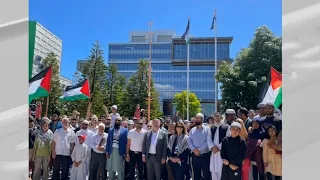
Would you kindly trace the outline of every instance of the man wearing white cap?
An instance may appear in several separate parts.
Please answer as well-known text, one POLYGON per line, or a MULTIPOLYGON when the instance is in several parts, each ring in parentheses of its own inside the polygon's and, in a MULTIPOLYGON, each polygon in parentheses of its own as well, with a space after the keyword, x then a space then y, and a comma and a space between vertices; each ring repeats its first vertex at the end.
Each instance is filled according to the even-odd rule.
POLYGON ((241 180, 242 176, 242 163, 244 160, 246 152, 247 146, 245 140, 239 136, 241 131, 241 128, 243 128, 241 124, 237 122, 233 122, 231 125, 230 129, 231 133, 230 137, 226 137, 222 140, 221 157, 223 159, 223 163, 222 174, 221 180, 241 180))
POLYGON ((231 123, 234 122, 236 115, 236 113, 234 109, 227 109, 225 113, 225 119, 224 123, 229 125, 233 124, 231 123))
POLYGON ((109 114, 108 109, 106 106, 103 107, 106 113, 106 117, 111 116, 111 127, 114 127, 115 121, 116 118, 120 117, 119 113, 117 113, 117 105, 113 105, 111 108, 112 112, 113 113, 109 114))
MULTIPOLYGON (((86 146, 87 144, 88 149, 87 153, 88 153, 86 157, 86 161, 82 163, 84 163, 86 168, 85 169, 86 172, 85 172, 87 179, 89 175, 90 166, 91 150, 91 144, 94 134, 91 130, 88 129, 89 123, 89 121, 88 120, 84 120, 81 125, 82 129, 78 131, 77 130, 76 137, 83 135, 86 136, 84 143, 86 146)), ((76 140, 76 144, 79 144, 79 140, 77 138, 76 140)))
POLYGON ((192 165, 194 176, 194 180, 198 180, 202 179, 205 180, 209 180, 210 178, 210 172, 209 168, 210 162, 210 157, 211 153, 208 146, 207 139, 208 134, 210 130, 207 126, 203 125, 204 115, 201 113, 197 113, 194 121, 195 125, 190 131, 189 137, 188 140, 189 147, 192 153, 192 165))

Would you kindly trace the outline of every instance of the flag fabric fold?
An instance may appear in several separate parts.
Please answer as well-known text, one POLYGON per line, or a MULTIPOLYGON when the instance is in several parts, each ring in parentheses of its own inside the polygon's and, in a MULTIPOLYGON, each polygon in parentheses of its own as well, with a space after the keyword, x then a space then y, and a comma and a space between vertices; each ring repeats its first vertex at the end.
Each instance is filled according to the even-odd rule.
POLYGON ((190 41, 189 33, 190 23, 190 18, 188 18, 188 23, 185 31, 181 38, 182 39, 184 39, 188 45, 190 41))
POLYGON ((210 30, 215 29, 216 21, 216 11, 215 9, 214 14, 211 27, 210 30))
POLYGON ((90 89, 88 80, 87 79, 73 86, 67 86, 63 94, 59 99, 63 101, 73 101, 78 100, 89 99, 90 95, 90 89))
POLYGON ((266 82, 262 88, 260 92, 260 94, 259 99, 261 103, 266 103, 270 102, 275 104, 274 105, 277 109, 282 103, 282 74, 272 67, 271 68, 271 69, 266 82))
POLYGON ((32 100, 41 97, 45 97, 49 95, 51 82, 52 66, 50 66, 48 67, 33 77, 29 80, 29 104, 30 104, 32 100))

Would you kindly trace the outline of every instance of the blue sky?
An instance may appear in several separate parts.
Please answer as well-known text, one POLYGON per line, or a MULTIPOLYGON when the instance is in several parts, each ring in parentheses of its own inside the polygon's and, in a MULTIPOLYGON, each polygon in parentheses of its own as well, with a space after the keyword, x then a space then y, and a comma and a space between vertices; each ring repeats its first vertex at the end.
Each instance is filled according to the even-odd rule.
POLYGON ((256 28, 262 25, 267 25, 276 35, 281 36, 282 1, 278 0, 270 0, 266 1, 258 0, 222 0, 218 1, 210 0, 119 0, 115 1, 101 0, 78 1, 72 0, 56 0, 52 1, 34 0, 29 0, 29 18, 39 22, 63 41, 61 74, 71 79, 76 69, 77 60, 84 59, 88 56, 93 43, 98 39, 103 46, 106 62, 108 59, 108 43, 115 42, 128 42, 129 31, 134 30, 148 30, 148 23, 151 19, 154 23, 153 29, 158 30, 162 29, 175 30, 177 35, 183 34, 186 26, 188 15, 191 19, 190 31, 193 36, 213 36, 214 32, 209 30, 211 25, 213 13, 215 8, 217 9, 217 16, 218 36, 233 36, 234 39, 231 45, 231 57, 234 58, 241 48, 247 47, 251 39, 256 28))

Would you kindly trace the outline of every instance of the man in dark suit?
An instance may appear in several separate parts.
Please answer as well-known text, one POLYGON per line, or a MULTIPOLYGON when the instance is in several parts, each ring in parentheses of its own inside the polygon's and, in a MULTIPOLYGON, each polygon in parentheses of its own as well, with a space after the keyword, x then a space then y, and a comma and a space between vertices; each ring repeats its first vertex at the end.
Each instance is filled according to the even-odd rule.
POLYGON ((152 131, 147 132, 144 139, 143 143, 142 156, 142 161, 147 163, 147 175, 148 179, 159 180, 161 180, 161 169, 162 165, 166 163, 167 155, 167 140, 168 138, 166 133, 160 129, 160 119, 156 119, 152 121, 153 127, 152 131))

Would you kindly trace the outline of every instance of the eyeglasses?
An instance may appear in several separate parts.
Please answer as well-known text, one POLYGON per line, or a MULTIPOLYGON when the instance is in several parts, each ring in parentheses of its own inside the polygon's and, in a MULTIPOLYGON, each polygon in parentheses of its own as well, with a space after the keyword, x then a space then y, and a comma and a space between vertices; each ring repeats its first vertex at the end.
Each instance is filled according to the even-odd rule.
POLYGON ((146 126, 149 127, 153 127, 151 126, 146 126))
POLYGON ((121 120, 114 120, 117 122, 121 122, 121 120))
POLYGON ((111 119, 107 119, 105 120, 110 120, 111 122, 111 119))
POLYGON ((135 124, 141 125, 144 123, 137 123, 135 124))

